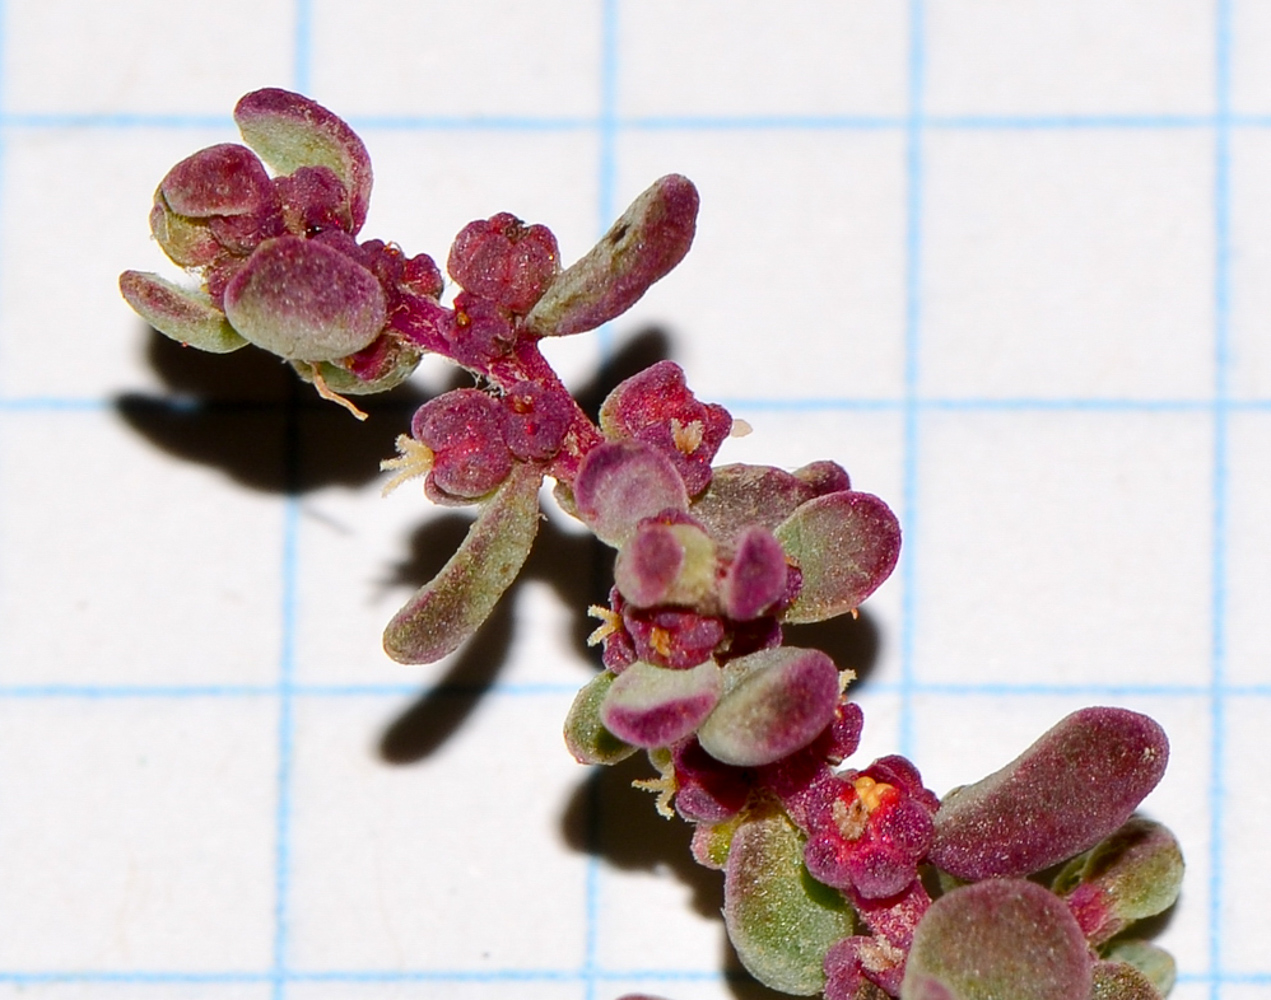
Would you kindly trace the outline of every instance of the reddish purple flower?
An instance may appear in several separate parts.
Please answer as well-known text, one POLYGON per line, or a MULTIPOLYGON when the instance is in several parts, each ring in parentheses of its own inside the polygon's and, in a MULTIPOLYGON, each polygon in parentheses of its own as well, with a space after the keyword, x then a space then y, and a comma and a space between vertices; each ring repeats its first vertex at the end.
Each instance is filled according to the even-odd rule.
POLYGON ((710 463, 732 427, 732 417, 722 405, 700 403, 687 386, 683 370, 673 362, 663 360, 617 386, 601 406, 600 426, 610 440, 634 439, 652 445, 670 458, 691 497, 709 486, 711 476, 710 463))
POLYGON ((499 403, 489 395, 476 389, 459 389, 439 396, 420 407, 412 419, 412 437, 432 452, 432 466, 425 482, 426 493, 433 501, 444 503, 465 503, 489 493, 507 478, 512 468, 512 457, 503 438, 503 415, 499 403))
POLYGON ((458 234, 450 251, 447 268, 452 277, 466 290, 520 315, 528 313, 560 271, 559 252, 555 236, 543 225, 527 225, 509 213, 501 213, 489 219, 472 222, 458 234))
POLYGON ((809 836, 804 859, 810 873, 821 882, 840 888, 852 888, 866 899, 887 898, 905 889, 916 877, 917 866, 928 850, 934 837, 933 815, 939 804, 935 795, 923 787, 918 770, 902 756, 889 756, 879 759, 863 771, 848 770, 823 781, 811 793, 808 814, 809 836))

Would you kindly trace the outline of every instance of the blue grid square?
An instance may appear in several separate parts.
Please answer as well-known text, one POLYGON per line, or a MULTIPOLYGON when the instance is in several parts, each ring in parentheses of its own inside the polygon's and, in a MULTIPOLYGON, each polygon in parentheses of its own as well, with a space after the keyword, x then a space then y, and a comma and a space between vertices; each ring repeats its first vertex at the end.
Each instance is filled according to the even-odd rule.
POLYGON ((1214 5, 1206 0, 1170 0, 1149 4, 1100 0, 1072 0, 1058 5, 1004 4, 990 0, 932 0, 925 4, 925 111, 934 115, 1060 116, 1107 115, 1194 115, 1210 113, 1214 106, 1214 5))
POLYGON ((670 332, 674 357, 685 367, 694 390, 703 398, 796 399, 892 399, 904 390, 905 258, 904 138, 894 132, 821 130, 797 131, 746 129, 715 134, 645 132, 624 136, 619 145, 618 187, 626 200, 663 173, 682 172, 693 178, 703 195, 697 235, 691 256, 649 296, 618 321, 619 329, 655 328, 670 332), (807 192, 816 192, 815 208, 808 207, 807 192))
POLYGON ((241 94, 264 85, 285 83, 294 77, 296 4, 282 0, 221 0, 213 15, 206 5, 188 0, 130 0, 101 4, 69 0, 44 0, 38 3, 7 3, 4 12, 4 102, 7 113, 29 115, 109 115, 122 113, 225 116, 241 94))
POLYGON ((665 117, 737 117, 742 119, 838 116, 901 116, 908 101, 909 6, 898 0, 870 3, 829 0, 761 0, 723 6, 704 0, 642 0, 619 4, 618 31, 622 46, 619 66, 619 112, 624 118, 665 117))
POLYGON ((1076 413, 1010 409, 999 412, 936 412, 923 420, 921 511, 917 526, 917 597, 925 613, 916 623, 914 677, 922 683, 1194 685, 1203 677, 1210 658, 1211 487, 1206 463, 1211 424, 1206 414, 1155 412, 1076 413))
POLYGON ((510 0, 466 0, 462 3, 427 0, 407 4, 386 0, 353 4, 314 0, 312 36, 312 87, 318 98, 350 115, 505 118, 545 116, 559 118, 595 116, 600 110, 596 82, 602 57, 599 5, 592 0, 539 0, 532 5, 510 0))
POLYGON ((87 975, 159 970, 179 974, 254 972, 268 965, 273 919, 273 803, 276 777, 275 707, 267 698, 34 698, 0 700, 0 793, 7 807, 0 839, 0 968, 11 974, 59 970, 87 975))
MULTIPOLYGON (((6 686, 84 685, 203 686, 269 684, 275 676, 279 641, 281 505, 275 497, 224 488, 224 476, 195 464, 175 465, 108 409, 32 409, 9 412, 0 428, 0 463, 9 481, 23 481, 24 489, 7 494, 0 508, 0 545, 5 553, 0 594, 0 677, 6 686), (233 555, 241 570, 230 577, 205 572, 211 554, 233 555), (167 554, 163 560, 139 554, 141 539, 167 554), (30 530, 51 516, 57 517, 57 531, 30 530)), ((226 414, 215 420, 209 432, 252 441, 266 462, 279 460, 282 450, 281 434, 261 442, 271 422, 254 414, 226 414)))
POLYGON ((919 380, 924 393, 940 396, 1007 398, 1204 398, 1213 388, 1212 140, 1202 133, 1158 131, 1025 130, 1019 131, 942 131, 931 135, 924 146, 924 237, 922 253, 922 352, 919 380))

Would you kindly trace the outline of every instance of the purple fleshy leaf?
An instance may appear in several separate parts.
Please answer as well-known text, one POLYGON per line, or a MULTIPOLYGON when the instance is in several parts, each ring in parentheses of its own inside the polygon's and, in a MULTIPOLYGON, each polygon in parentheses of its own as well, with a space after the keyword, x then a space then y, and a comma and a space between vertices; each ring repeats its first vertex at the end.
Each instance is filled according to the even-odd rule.
POLYGON ((788 575, 785 552, 771 532, 761 526, 753 525, 742 533, 737 540, 737 550, 721 581, 721 592, 726 614, 737 621, 748 621, 761 615, 785 595, 788 575))
POLYGON ((821 651, 779 646, 730 661, 724 668, 725 692, 715 710, 700 728, 697 736, 706 752, 724 763, 746 767, 770 764, 808 745, 832 722, 839 697, 839 674, 832 660, 821 651))
POLYGON ((675 670, 640 661, 631 664, 614 680, 601 705, 600 716, 604 726, 621 739, 636 746, 648 748, 667 746, 691 735, 718 702, 723 686, 721 671, 711 659, 690 669, 675 670))
POLYGON ((555 236, 543 225, 527 225, 509 213, 501 213, 489 219, 472 222, 459 233, 452 246, 447 263, 448 272, 465 290, 492 301, 518 314, 528 313, 560 272, 559 252, 555 236))
POLYGON ((400 663, 430 663, 452 652, 486 620, 499 598, 516 577, 528 555, 537 530, 539 518, 538 493, 543 474, 533 466, 517 464, 505 482, 483 506, 462 544, 433 580, 423 586, 394 617, 384 632, 384 647, 389 656, 400 663))
POLYGON ((357 352, 375 340, 386 323, 386 303, 382 287, 372 274, 347 256, 319 242, 286 236, 263 242, 225 288, 225 312, 232 326, 247 340, 288 360, 331 361, 357 352))
POLYGON ((1163 774, 1168 760, 1168 741, 1160 726, 1146 716, 1120 708, 1092 707, 1068 715, 1007 766, 974 784, 957 789, 947 795, 935 817, 936 837, 929 856, 934 864, 960 879, 977 880, 997 876, 1019 876, 1039 871, 1089 849, 1122 825, 1163 774))
POLYGON ((1162 996, 1156 989, 1146 975, 1130 964, 1122 962, 1100 961, 1094 963, 1092 971, 1092 987, 1089 1000, 1162 1000, 1162 996))
POLYGON ((181 288, 155 274, 128 270, 122 273, 119 280, 121 293, 132 308, 155 329, 182 344, 213 353, 230 353, 249 343, 231 327, 223 313, 202 293, 181 288))
POLYGON ((344 121, 317 103, 299 94, 275 88, 267 88, 247 94, 235 105, 234 118, 246 143, 280 174, 289 174, 305 166, 325 166, 332 170, 348 191, 353 234, 357 232, 365 222, 373 180, 371 163, 363 142, 344 121))
POLYGON ((1091 850, 1070 861, 1055 879, 1051 889, 1066 900, 1091 944, 1098 947, 1135 921, 1161 913, 1175 902, 1180 891, 1184 868, 1181 850, 1173 834, 1161 824, 1139 817, 1133 818, 1091 850))
POLYGON ((655 521, 641 523, 618 554, 614 569, 615 584, 627 602, 636 607, 649 607, 665 604, 695 607, 712 594, 715 584, 716 548, 704 531, 691 524, 665 524, 655 521))
POLYGON ((786 471, 773 467, 737 463, 716 467, 713 471, 710 484, 704 493, 695 499, 691 508, 693 516, 707 527, 711 534, 722 543, 729 544, 743 531, 755 525, 772 530, 790 517, 798 507, 817 496, 813 486, 786 471))
POLYGON ((1091 987, 1091 962, 1086 943, 1076 922, 1061 901, 1041 886, 1022 880, 996 879, 955 889, 934 902, 917 926, 901 991, 904 1000, 1088 1000, 1091 987))
POLYGON ((802 864, 802 839, 785 813, 775 810, 754 814, 740 824, 732 836, 726 866, 724 916, 729 937, 743 965, 759 981, 776 990, 797 995, 814 995, 825 987, 824 958, 832 945, 854 932, 853 912, 840 893, 815 881, 802 864))
POLYGON ((780 617, 790 623, 812 623, 852 611, 890 575, 900 552, 900 528, 895 516, 881 500, 870 494, 850 491, 824 495, 802 505, 773 532, 803 576, 800 592, 780 617))
POLYGON ((618 548, 632 536, 639 521, 671 509, 685 511, 688 507, 688 496, 682 480, 668 459, 653 447, 638 441, 602 443, 590 450, 580 465, 573 487, 575 505, 580 517, 603 542, 618 548))
POLYGON ((257 213, 272 197, 271 181, 263 165, 251 150, 241 145, 226 143, 204 149, 179 162, 168 173, 160 184, 158 193, 174 213, 191 218, 207 218, 217 216, 237 216, 257 213))
POLYGON ((601 720, 600 709, 605 697, 617 677, 610 671, 602 671, 578 692, 567 715, 564 728, 566 746, 579 763, 609 765, 622 761, 637 751, 636 747, 622 741, 607 729, 601 720))
POLYGON ((588 254, 562 272, 526 317, 526 327, 540 336, 564 336, 593 329, 625 312, 657 281, 677 265, 687 252, 693 239, 699 199, 696 189, 688 179, 675 174, 662 177, 641 194, 588 254))

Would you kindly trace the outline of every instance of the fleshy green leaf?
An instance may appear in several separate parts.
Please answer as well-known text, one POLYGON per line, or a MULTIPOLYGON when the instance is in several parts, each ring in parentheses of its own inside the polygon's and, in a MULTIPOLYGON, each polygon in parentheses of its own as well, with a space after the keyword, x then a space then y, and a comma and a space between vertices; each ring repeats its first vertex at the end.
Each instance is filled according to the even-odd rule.
POLYGON ((854 931, 854 914, 840 893, 812 879, 802 862, 803 839, 785 813, 775 810, 743 820, 733 834, 726 866, 724 915, 729 936, 745 968, 766 986, 795 995, 815 995, 825 987, 824 958, 831 946, 854 931))
POLYGON ((804 503, 774 531, 789 558, 798 566, 802 574, 802 588, 781 619, 793 623, 815 622, 852 611, 890 575, 900 551, 900 527, 893 513, 879 498, 865 493, 845 491, 825 495, 804 503))
POLYGON ((432 580, 423 586, 394 617, 384 632, 384 647, 389 656, 401 663, 430 663, 452 652, 484 622, 507 587, 512 583, 528 556, 538 526, 539 514, 537 495, 542 473, 531 465, 516 464, 508 478, 484 504, 459 549, 432 580))
POLYGON ((1052 890, 1066 899, 1091 944, 1097 946, 1123 930, 1133 922, 1162 912, 1175 902, 1180 891, 1184 870, 1181 849, 1173 834, 1161 824, 1135 816, 1094 848, 1070 861, 1056 878, 1052 890))
POLYGON ((917 925, 901 991, 902 1000, 1080 1000, 1091 995, 1091 962, 1083 934, 1063 902, 1041 886, 1023 880, 995 879, 956 889, 936 901, 917 925))
POLYGON ((601 706, 600 715, 603 724, 618 737, 634 745, 647 748, 668 746, 692 734, 718 701, 723 688, 722 673, 712 659, 691 668, 682 670, 662 667, 638 660, 624 669, 611 686, 601 706))
POLYGON ((615 764, 636 752, 637 748, 621 740, 606 728, 600 718, 600 706, 617 676, 606 670, 596 676, 578 692, 567 715, 564 728, 566 746, 578 762, 585 764, 615 764))
POLYGON ((299 94, 275 88, 266 88, 246 95, 236 104, 234 118, 246 143, 280 174, 289 174, 303 166, 327 166, 342 181, 349 194, 354 234, 360 229, 366 218, 373 178, 370 158, 362 141, 344 121, 322 106, 299 94))
POLYGON ((593 329, 625 312, 657 281, 677 265, 692 244, 699 198, 693 183, 679 175, 667 175, 650 186, 633 203, 589 253, 561 273, 529 313, 525 325, 540 336, 568 335, 593 329))
POLYGON ((155 329, 182 344, 213 353, 230 353, 249 343, 233 329, 222 312, 201 292, 184 289, 152 273, 128 270, 122 273, 119 280, 121 293, 132 308, 155 329))
POLYGON ((232 326, 247 340, 285 359, 314 362, 329 361, 353 354, 373 342, 386 324, 386 302, 382 287, 372 273, 338 251, 315 241, 288 236, 263 241, 225 289, 225 312, 232 326))
POLYGON ((769 764, 803 748, 820 734, 832 720, 839 697, 838 672, 832 660, 820 651, 784 646, 753 653, 730 661, 724 668, 725 693, 697 733, 700 743, 710 755, 723 763, 746 767, 769 764))
POLYGON ((969 880, 1031 874, 1086 851, 1121 826, 1163 775, 1168 758, 1168 741, 1161 727, 1149 717, 1120 708, 1092 707, 1068 715, 1010 764, 975 784, 957 789, 946 796, 935 816, 936 838, 929 855, 932 862, 955 876, 969 880))
POLYGON ((1107 949, 1104 958, 1109 961, 1127 963, 1142 973, 1162 997, 1167 996, 1173 988, 1176 978, 1176 964, 1169 952, 1149 942, 1131 939, 1117 942, 1107 949))

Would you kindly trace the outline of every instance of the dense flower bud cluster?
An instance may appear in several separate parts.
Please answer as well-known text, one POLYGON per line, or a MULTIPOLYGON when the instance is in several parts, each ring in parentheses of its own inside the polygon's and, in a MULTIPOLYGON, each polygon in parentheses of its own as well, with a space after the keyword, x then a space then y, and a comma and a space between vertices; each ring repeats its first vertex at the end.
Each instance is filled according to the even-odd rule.
POLYGON ((526 561, 540 520, 539 487, 551 477, 559 503, 616 552, 608 606, 593 608, 604 669, 579 691, 565 724, 566 745, 580 762, 610 765, 644 749, 660 776, 638 784, 658 794, 657 808, 694 823, 693 856, 725 874, 725 925, 742 961, 756 977, 777 990, 838 1000, 987 1000, 1155 1000, 1173 983, 1172 959, 1149 944, 1120 937, 1125 928, 1172 905, 1182 876, 1182 857, 1169 830, 1131 814, 1164 773, 1169 744, 1154 721, 1122 709, 1094 708, 1069 715, 1006 768, 938 799, 905 757, 887 755, 861 769, 843 766, 860 744, 864 713, 845 693, 852 676, 821 651, 785 645, 784 627, 851 613, 889 577, 900 553, 900 525, 883 500, 854 488, 841 465, 822 460, 791 472, 769 466, 712 464, 725 439, 741 427, 722 405, 698 401, 678 364, 662 360, 614 388, 593 423, 542 357, 540 340, 590 330, 622 313, 683 258, 695 234, 698 192, 680 175, 665 176, 640 195, 592 250, 564 270, 553 233, 504 212, 464 227, 446 257, 458 293, 444 306, 444 279, 433 260, 379 240, 356 240, 366 216, 373 176, 365 148, 345 122, 301 95, 266 89, 243 97, 234 114, 246 144, 213 145, 172 167, 155 194, 150 227, 166 254, 201 280, 193 291, 147 273, 126 271, 119 283, 128 302, 161 333, 220 354, 252 343, 288 360, 328 398, 388 389, 409 375, 425 351, 440 354, 476 375, 477 385, 440 394, 419 408, 385 468, 396 472, 384 490, 417 476, 434 503, 476 505, 479 514, 455 555, 404 606, 385 630, 385 651, 403 663, 430 663, 454 651, 481 626, 526 561), (1038 874, 1059 865, 1059 874, 1045 887, 1038 874))

